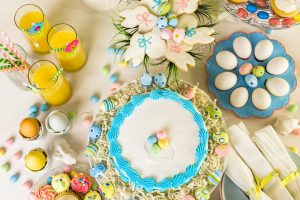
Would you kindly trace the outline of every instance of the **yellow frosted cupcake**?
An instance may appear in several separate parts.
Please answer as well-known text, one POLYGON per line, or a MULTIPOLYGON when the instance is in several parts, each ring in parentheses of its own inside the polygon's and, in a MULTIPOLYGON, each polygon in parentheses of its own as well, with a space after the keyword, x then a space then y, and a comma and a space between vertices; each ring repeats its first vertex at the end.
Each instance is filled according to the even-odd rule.
POLYGON ((70 191, 66 192, 60 194, 55 197, 55 200, 81 200, 76 194, 70 191))
POLYGON ((289 18, 294 16, 298 14, 298 9, 296 0, 270 0, 271 7, 275 14, 281 17, 287 17, 289 18))
POLYGON ((85 195, 84 200, 101 200, 101 198, 100 194, 96 191, 91 191, 89 192, 85 195))
POLYGON ((63 174, 58 174, 53 176, 52 179, 52 180, 51 184, 53 188, 57 193, 61 193, 67 191, 69 189, 71 180, 70 181, 69 175, 61 173, 63 174))

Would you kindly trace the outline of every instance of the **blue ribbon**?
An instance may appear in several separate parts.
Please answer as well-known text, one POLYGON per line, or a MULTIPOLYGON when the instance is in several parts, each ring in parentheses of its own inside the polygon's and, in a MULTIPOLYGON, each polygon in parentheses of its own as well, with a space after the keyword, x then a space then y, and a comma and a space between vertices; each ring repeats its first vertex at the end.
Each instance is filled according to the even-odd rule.
POLYGON ((142 38, 139 38, 138 40, 139 46, 140 48, 144 48, 144 50, 145 52, 147 48, 147 44, 151 44, 151 41, 152 37, 149 37, 147 40, 143 34, 142 38))
POLYGON ((185 31, 185 35, 189 37, 191 37, 196 34, 196 28, 194 28, 188 29, 186 26, 185 31))
POLYGON ((162 0, 154 0, 152 1, 156 4, 151 8, 154 9, 155 9, 155 8, 160 6, 162 2, 162 0))

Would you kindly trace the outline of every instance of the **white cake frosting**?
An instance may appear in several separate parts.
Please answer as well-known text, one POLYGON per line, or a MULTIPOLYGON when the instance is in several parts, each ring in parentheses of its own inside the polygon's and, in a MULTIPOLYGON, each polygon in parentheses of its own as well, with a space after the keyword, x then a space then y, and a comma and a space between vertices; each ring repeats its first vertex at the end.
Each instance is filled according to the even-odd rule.
POLYGON ((193 119, 193 115, 176 102, 170 100, 164 99, 157 100, 147 99, 144 103, 134 110, 132 114, 124 120, 124 122, 119 130, 118 142, 122 148, 122 156, 128 160, 131 164, 132 168, 139 172, 140 175, 144 178, 151 177, 159 181, 165 178, 171 177, 177 174, 185 171, 188 166, 195 163, 195 151, 200 142, 198 136, 199 128, 193 119), (168 133, 167 134, 170 141, 168 147, 157 154, 151 154, 150 150, 150 146, 147 141, 147 137, 162 129, 166 129, 168 133))
POLYGON ((298 9, 297 0, 275 0, 275 5, 276 3, 277 8, 285 12, 286 13, 288 13, 293 12, 298 9))

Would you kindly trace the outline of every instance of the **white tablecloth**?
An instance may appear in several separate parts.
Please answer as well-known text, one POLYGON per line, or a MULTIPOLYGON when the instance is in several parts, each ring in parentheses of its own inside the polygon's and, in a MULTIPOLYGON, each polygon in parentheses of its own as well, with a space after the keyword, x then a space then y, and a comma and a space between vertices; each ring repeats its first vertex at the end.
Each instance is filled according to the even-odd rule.
MULTIPOLYGON (((27 3, 35 3, 41 7, 52 24, 62 23, 63 22, 68 23, 75 27, 81 40, 86 48, 88 53, 88 60, 85 67, 81 71, 73 73, 65 73, 72 84, 73 90, 73 95, 70 101, 66 104, 58 108, 67 111, 78 111, 78 116, 74 121, 71 133, 66 137, 76 151, 80 153, 78 158, 82 162, 86 162, 82 152, 87 142, 87 135, 88 127, 84 126, 82 122, 85 112, 97 112, 97 106, 91 104, 89 98, 95 93, 99 93, 103 99, 109 95, 111 83, 107 77, 101 74, 101 67, 107 64, 111 64, 112 68, 112 72, 118 72, 121 74, 120 79, 124 82, 137 78, 144 72, 144 69, 135 70, 130 68, 124 69, 119 68, 113 57, 106 52, 114 32, 110 15, 110 13, 98 13, 86 7, 81 0, 46 0, 42 1, 34 0, 30 1, 4 0, 0 0, 0 28, 8 32, 14 42, 19 44, 24 47, 29 54, 35 59, 49 59, 56 62, 54 57, 50 54, 40 55, 34 54, 20 32, 14 24, 14 14, 18 7, 27 3)), ((18 135, 18 126, 20 121, 24 118, 29 115, 29 107, 36 103, 43 103, 39 96, 19 91, 9 80, 4 74, 0 74, 0 146, 2 146, 5 140, 11 136, 16 136, 16 143, 7 149, 7 153, 4 157, 0 157, 0 165, 8 161, 11 163, 12 167, 9 173, 0 172, 0 199, 19 200, 27 199, 27 194, 22 188, 22 183, 27 180, 37 180, 44 172, 34 174, 26 170, 23 163, 23 158, 19 161, 12 161, 11 156, 20 149, 25 152, 34 147, 41 147, 47 149, 55 137, 51 136, 39 143, 32 143, 24 142, 18 135), (15 184, 9 183, 9 177, 16 172, 20 172, 21 176, 19 181, 15 184)), ((300 72, 297 67, 300 63, 300 26, 286 30, 274 32, 270 37, 281 41, 285 46, 287 51, 295 60, 296 64, 296 73, 298 77, 300 72)), ((235 20, 230 20, 230 16, 228 20, 223 21, 215 28, 218 33, 217 41, 228 38, 230 34, 237 31, 250 32, 259 30, 235 20)), ((207 92, 206 73, 204 61, 198 63, 197 67, 184 74, 179 74, 183 79, 188 80, 193 83, 199 82, 199 87, 207 92)), ((276 116, 288 113, 286 110, 276 111, 273 116, 267 119, 251 119, 243 120, 250 129, 255 130, 273 122, 276 116)), ((281 137, 288 146, 295 146, 300 148, 300 138, 292 136, 281 137)), ((228 111, 224 111, 224 116, 228 126, 241 120, 228 111)), ((300 102, 299 98, 300 92, 298 88, 291 96, 291 102, 299 104, 300 102)), ((219 199, 218 192, 211 199, 219 199)), ((42 121, 45 117, 42 113, 39 117, 42 121)), ((300 110, 292 115, 299 116, 300 110)), ((53 167, 59 165, 59 162, 54 162, 53 167)), ((215 97, 209 93, 213 99, 215 97)), ((158 71, 163 69, 155 69, 158 71)))

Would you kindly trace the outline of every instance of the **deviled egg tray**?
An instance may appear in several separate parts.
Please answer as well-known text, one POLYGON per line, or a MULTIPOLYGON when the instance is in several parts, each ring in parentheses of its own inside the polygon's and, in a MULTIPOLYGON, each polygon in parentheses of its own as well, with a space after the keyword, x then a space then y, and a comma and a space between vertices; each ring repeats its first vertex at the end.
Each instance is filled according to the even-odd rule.
POLYGON ((218 100, 218 104, 225 109, 233 111, 238 117, 243 118, 253 117, 264 118, 271 116, 274 111, 283 107, 288 104, 291 92, 296 88, 296 78, 294 73, 295 65, 291 56, 287 54, 282 44, 276 40, 270 39, 264 34, 257 32, 248 34, 246 33, 238 32, 231 35, 229 39, 219 42, 215 47, 212 55, 209 59, 207 67, 208 75, 208 86, 212 93, 214 93, 218 100))

